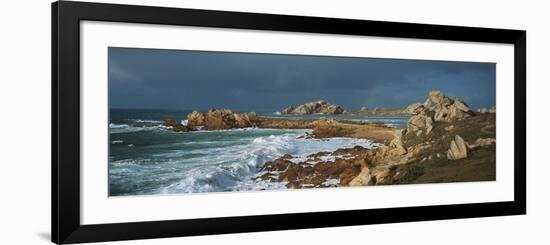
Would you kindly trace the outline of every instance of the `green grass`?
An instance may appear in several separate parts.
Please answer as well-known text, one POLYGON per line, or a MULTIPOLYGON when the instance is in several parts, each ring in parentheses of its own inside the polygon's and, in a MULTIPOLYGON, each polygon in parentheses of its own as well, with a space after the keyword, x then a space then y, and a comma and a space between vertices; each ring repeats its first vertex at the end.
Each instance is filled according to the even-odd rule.
POLYGON ((402 171, 417 173, 421 172, 423 174, 412 174, 413 180, 410 177, 398 179, 396 184, 421 183, 459 182, 468 181, 492 181, 496 179, 496 146, 492 145, 474 150, 469 150, 467 158, 458 160, 447 160, 446 153, 454 136, 458 134, 467 142, 472 143, 479 138, 495 138, 496 134, 496 127, 487 127, 487 125, 495 125, 495 114, 485 114, 476 116, 468 119, 451 123, 437 123, 433 131, 428 135, 417 136, 412 134, 404 135, 404 145, 407 147, 429 141, 433 143, 430 149, 419 154, 417 161, 402 166, 398 166, 393 172, 402 171), (445 131, 445 127, 454 125, 454 130, 450 132, 445 131), (421 162, 421 159, 429 157, 431 154, 432 160, 426 160, 421 162), (438 152, 443 158, 434 157, 438 152))

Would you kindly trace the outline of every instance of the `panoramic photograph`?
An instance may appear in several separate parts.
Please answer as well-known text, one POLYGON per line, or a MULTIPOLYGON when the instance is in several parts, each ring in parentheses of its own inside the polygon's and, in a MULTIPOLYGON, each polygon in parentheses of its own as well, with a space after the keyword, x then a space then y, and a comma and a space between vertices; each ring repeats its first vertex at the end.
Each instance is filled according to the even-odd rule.
POLYGON ((193 193, 360 187, 407 184, 426 184, 496 180, 496 64, 492 63, 277 54, 174 50, 110 47, 108 51, 109 133, 108 183, 110 196, 157 195, 193 193))

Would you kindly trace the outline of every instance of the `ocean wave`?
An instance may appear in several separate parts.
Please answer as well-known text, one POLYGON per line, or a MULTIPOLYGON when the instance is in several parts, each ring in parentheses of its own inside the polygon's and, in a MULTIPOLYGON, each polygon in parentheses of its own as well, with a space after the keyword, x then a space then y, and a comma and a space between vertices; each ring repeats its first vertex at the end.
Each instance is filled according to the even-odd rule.
POLYGON ((271 131, 276 132, 286 131, 291 132, 297 132, 301 134, 312 130, 308 129, 286 129, 266 128, 251 127, 247 127, 245 128, 236 128, 228 129, 208 130, 200 130, 203 128, 196 128, 199 130, 195 131, 191 131, 188 133, 210 133, 231 132, 238 132, 246 131, 267 132, 271 131))
POLYGON ((128 119, 128 120, 138 123, 162 123, 162 121, 158 120, 154 120, 138 119, 128 119))
POLYGON ((120 124, 110 123, 109 126, 109 128, 113 129, 118 128, 127 128, 130 126, 126 124, 120 124))
POLYGON ((110 144, 114 144, 112 145, 117 144, 121 144, 125 142, 122 140, 114 140, 110 142, 112 143, 110 144))
POLYGON ((185 170, 180 172, 181 176, 180 180, 158 190, 159 193, 185 193, 208 192, 253 190, 266 189, 277 189, 286 188, 285 183, 273 183, 257 179, 260 169, 266 162, 271 161, 286 154, 290 154, 297 158, 304 158, 311 154, 323 151, 333 151, 340 148, 348 148, 358 145, 369 148, 375 146, 372 141, 364 139, 340 138, 322 139, 299 139, 296 133, 287 133, 289 134, 264 136, 255 138, 248 144, 211 149, 209 153, 195 160, 198 164, 188 166, 185 170))
POLYGON ((119 124, 111 123, 109 124, 110 132, 111 134, 126 133, 130 133, 143 131, 154 130, 164 130, 169 129, 172 127, 162 125, 162 124, 150 126, 132 126, 125 124, 119 124))

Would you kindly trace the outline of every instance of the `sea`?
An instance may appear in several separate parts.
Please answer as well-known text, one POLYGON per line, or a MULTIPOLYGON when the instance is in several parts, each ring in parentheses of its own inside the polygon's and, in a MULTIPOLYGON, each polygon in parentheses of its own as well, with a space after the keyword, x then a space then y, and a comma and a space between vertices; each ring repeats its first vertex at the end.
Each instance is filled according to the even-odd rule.
MULTIPOLYGON (((171 118, 186 124, 186 115, 192 111, 119 109, 111 109, 109 117, 109 196, 176 194, 188 193, 270 190, 285 189, 287 183, 272 183, 258 178, 262 173, 261 168, 267 162, 288 154, 298 159, 314 153, 358 146, 371 148, 376 145, 371 140, 340 137, 327 139, 314 139, 303 137, 312 130, 304 129, 271 129, 249 128, 211 131, 173 132, 161 124, 165 118, 171 118)), ((356 121, 371 122, 375 121, 382 122, 391 127, 404 128, 409 116, 336 115, 309 115, 293 116, 281 115, 277 112, 258 113, 258 116, 293 119, 312 119, 331 118, 356 121)))

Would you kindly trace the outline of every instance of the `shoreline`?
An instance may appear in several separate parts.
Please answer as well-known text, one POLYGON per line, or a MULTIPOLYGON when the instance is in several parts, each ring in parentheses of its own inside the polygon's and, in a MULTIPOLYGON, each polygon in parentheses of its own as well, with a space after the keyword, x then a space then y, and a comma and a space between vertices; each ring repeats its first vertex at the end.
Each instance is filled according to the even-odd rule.
POLYGON ((291 189, 350 186, 453 182, 478 181, 496 181, 495 136, 495 114, 476 114, 470 118, 454 122, 440 122, 430 135, 418 135, 410 133, 405 133, 406 129, 397 129, 393 139, 388 143, 380 143, 370 148, 358 146, 346 148, 340 148, 334 151, 313 153, 300 161, 296 161, 292 155, 285 155, 264 164, 256 180, 279 182, 288 182, 287 187, 291 189), (461 140, 469 156, 458 159, 453 159, 448 155, 457 139, 461 140))
POLYGON ((258 117, 256 122, 258 128, 292 129, 312 129, 311 137, 316 138, 346 137, 372 140, 378 143, 387 143, 391 141, 395 132, 399 129, 386 126, 383 122, 355 122, 332 119, 305 120, 281 119, 258 117))
MULTIPOLYGON (((297 161, 287 154, 262 164, 259 175, 255 177, 256 181, 267 181, 287 184, 287 188, 303 188, 423 183, 455 182, 466 181, 488 181, 496 179, 495 139, 496 135, 496 119, 495 112, 486 113, 474 112, 460 99, 450 99, 439 91, 431 91, 425 103, 415 103, 408 106, 406 111, 410 116, 406 128, 399 129, 386 126, 383 122, 361 122, 331 118, 331 115, 355 115, 351 113, 325 113, 326 119, 297 119, 257 116, 255 112, 237 113, 229 109, 212 109, 205 113, 194 111, 188 115, 187 126, 166 118, 164 125, 177 132, 195 131, 199 127, 209 130, 235 129, 253 127, 265 129, 311 129, 312 133, 306 134, 305 138, 323 139, 341 137, 370 140, 379 144, 369 149, 359 146, 338 149, 328 152, 317 152, 297 161)), ((314 109, 325 108, 307 104, 311 106, 289 109, 309 112, 314 109)), ((388 113, 403 113, 404 110, 388 110, 388 113)), ((339 107, 329 107, 339 112, 339 107)))

